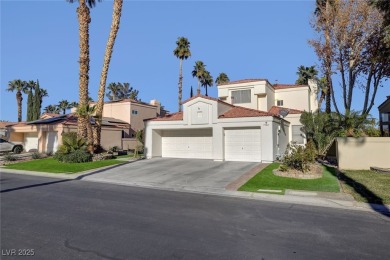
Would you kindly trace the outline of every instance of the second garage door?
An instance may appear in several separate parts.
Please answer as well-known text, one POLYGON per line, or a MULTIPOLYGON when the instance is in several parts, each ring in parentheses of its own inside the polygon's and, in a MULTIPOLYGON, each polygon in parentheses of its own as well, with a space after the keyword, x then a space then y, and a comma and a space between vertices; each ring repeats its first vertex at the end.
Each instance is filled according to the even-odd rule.
POLYGON ((225 161, 242 161, 257 162, 261 162, 261 128, 245 129, 225 129, 225 161))
POLYGON ((190 130, 164 130, 162 134, 162 157, 179 158, 212 159, 212 129, 192 129, 190 130))
POLYGON ((26 133, 24 136, 24 150, 27 152, 33 151, 37 151, 38 149, 38 134, 36 133, 26 133))

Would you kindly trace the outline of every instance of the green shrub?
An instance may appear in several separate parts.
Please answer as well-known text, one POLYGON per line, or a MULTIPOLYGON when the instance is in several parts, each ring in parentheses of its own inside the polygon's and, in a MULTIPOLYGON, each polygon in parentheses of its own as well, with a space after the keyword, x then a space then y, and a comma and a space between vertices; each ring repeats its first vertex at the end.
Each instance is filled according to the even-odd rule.
POLYGON ((63 141, 62 139, 63 144, 60 146, 59 147, 58 152, 64 153, 65 154, 69 153, 73 151, 80 150, 86 150, 87 148, 87 141, 84 139, 77 136, 77 133, 73 132, 68 132, 70 133, 65 133, 62 135, 63 141))
POLYGON ((37 152, 34 152, 32 155, 32 159, 38 159, 42 158, 41 154, 37 152))
POLYGON ((79 163, 88 162, 92 161, 92 155, 86 151, 84 150, 76 150, 69 153, 65 153, 57 152, 54 156, 55 159, 62 162, 67 163, 79 163))
POLYGON ((68 163, 77 163, 88 162, 92 161, 92 155, 87 152, 87 143, 85 139, 79 138, 75 132, 68 133, 63 133, 63 143, 58 149, 54 156, 55 159, 61 162, 68 163))
POLYGON ((3 160, 7 162, 16 161, 17 159, 14 155, 10 153, 6 153, 3 158, 5 159, 3 160))
POLYGON ((288 169, 292 169, 297 170, 303 172, 307 171, 310 169, 309 165, 315 161, 316 152, 315 151, 314 145, 310 143, 308 143, 306 147, 304 146, 294 144, 290 144, 288 145, 284 156, 282 160, 282 164, 280 169, 281 171, 285 171, 288 169))

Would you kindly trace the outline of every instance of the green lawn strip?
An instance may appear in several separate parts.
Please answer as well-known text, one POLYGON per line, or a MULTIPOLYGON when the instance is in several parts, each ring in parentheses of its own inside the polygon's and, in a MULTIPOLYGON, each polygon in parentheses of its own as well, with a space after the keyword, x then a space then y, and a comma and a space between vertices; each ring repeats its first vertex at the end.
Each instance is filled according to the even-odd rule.
POLYGON ((339 192, 339 186, 337 178, 334 169, 330 168, 324 167, 323 177, 319 179, 297 179, 293 178, 281 177, 277 176, 272 173, 272 170, 279 167, 279 163, 272 163, 252 178, 249 181, 239 188, 239 191, 243 191, 258 192, 259 189, 274 190, 282 190, 284 195, 285 189, 300 190, 316 191, 331 192, 339 192))
POLYGON ((6 164, 5 168, 10 169, 23 170, 44 172, 57 173, 75 173, 84 171, 117 164, 124 163, 120 161, 113 159, 93 162, 81 163, 63 163, 56 160, 52 158, 46 158, 44 159, 40 159, 23 162, 7 165, 6 164))
POLYGON ((390 174, 376 172, 368 170, 345 170, 339 174, 341 182, 342 187, 345 192, 350 194, 358 201, 370 203, 381 204, 390 204, 390 174))

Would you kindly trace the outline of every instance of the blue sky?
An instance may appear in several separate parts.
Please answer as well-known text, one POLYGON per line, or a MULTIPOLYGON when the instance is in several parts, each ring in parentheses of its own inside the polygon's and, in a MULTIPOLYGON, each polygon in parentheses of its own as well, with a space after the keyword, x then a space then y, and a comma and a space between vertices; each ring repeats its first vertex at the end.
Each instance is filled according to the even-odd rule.
MULTIPOLYGON (((146 102, 156 98, 169 110, 173 112, 177 111, 177 90, 179 67, 179 61, 173 54, 176 39, 180 36, 186 36, 191 43, 192 57, 185 61, 183 67, 183 99, 189 98, 191 85, 196 91, 197 81, 190 75, 195 61, 202 60, 215 79, 220 72, 226 72, 231 80, 250 78, 266 78, 272 83, 294 83, 296 79, 296 72, 299 65, 311 66, 319 63, 313 50, 306 42, 315 35, 309 23, 314 9, 314 1, 124 1, 121 24, 110 66, 107 82, 127 82, 140 91, 139 97, 146 102)), ((43 107, 52 104, 56 104, 61 100, 78 101, 78 23, 76 13, 77 3, 70 4, 65 1, 1 1, 1 87, 0 91, 1 103, 0 120, 17 121, 17 108, 15 94, 5 90, 9 81, 16 79, 29 80, 39 79, 40 86, 48 90, 49 96, 43 100, 43 107)), ((90 39, 90 84, 89 88, 92 98, 96 100, 105 47, 109 32, 112 14, 112 1, 103 1, 91 10, 90 39)), ((377 107, 390 92, 381 87, 378 92, 376 102, 371 113, 377 118, 377 107)), ((357 89, 354 102, 357 106, 362 102, 363 94, 357 89)), ((215 85, 209 91, 209 96, 218 97, 215 85)), ((23 120, 26 116, 26 96, 23 102, 23 120)))

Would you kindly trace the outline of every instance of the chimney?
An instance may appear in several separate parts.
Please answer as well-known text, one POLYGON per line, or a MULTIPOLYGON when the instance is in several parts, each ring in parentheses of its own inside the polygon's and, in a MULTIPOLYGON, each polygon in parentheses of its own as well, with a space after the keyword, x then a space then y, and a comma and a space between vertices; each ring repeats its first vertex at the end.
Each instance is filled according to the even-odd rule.
POLYGON ((151 100, 150 102, 150 106, 151 105, 157 106, 157 116, 160 116, 161 114, 161 105, 159 101, 154 99, 155 100, 151 100))

